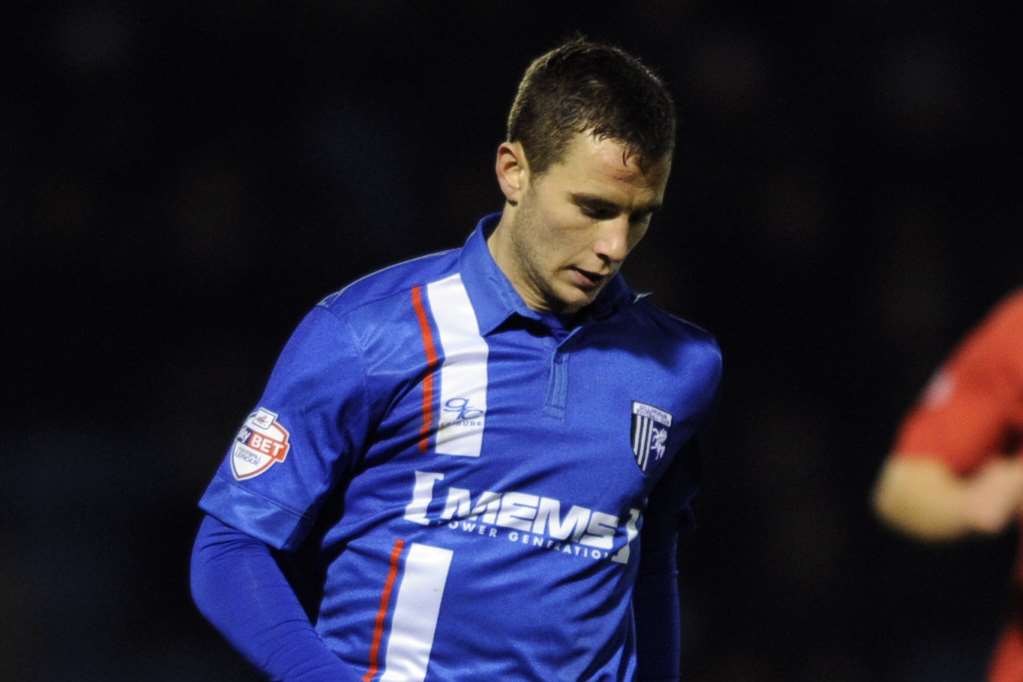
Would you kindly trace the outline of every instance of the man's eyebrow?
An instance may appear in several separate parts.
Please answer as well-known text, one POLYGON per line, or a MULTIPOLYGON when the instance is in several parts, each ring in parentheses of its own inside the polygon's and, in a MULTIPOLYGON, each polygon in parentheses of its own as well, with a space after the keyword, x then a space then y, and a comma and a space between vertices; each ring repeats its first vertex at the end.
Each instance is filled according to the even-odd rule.
MULTIPOLYGON (((608 210, 621 211, 622 207, 613 202, 598 196, 584 193, 570 193, 571 200, 577 204, 584 204, 588 207, 603 210, 608 210)), ((641 207, 633 213, 642 214, 647 213, 652 214, 661 208, 661 203, 654 203, 641 207)))
POLYGON ((621 211, 621 207, 617 204, 601 197, 584 193, 571 193, 570 196, 573 202, 586 205, 593 208, 621 211))

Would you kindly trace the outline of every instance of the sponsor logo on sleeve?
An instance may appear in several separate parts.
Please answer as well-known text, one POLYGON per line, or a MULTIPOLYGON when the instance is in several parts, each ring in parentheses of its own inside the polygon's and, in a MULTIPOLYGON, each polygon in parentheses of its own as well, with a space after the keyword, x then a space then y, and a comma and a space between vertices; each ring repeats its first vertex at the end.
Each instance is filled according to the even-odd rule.
POLYGON ((633 400, 632 407, 631 438, 633 454, 636 462, 640 469, 645 473, 651 459, 658 462, 666 453, 668 433, 672 422, 671 414, 651 405, 639 402, 633 400))
POLYGON ((249 416, 236 436, 231 456, 231 464, 234 477, 238 480, 250 479, 263 473, 276 464, 284 462, 290 448, 289 440, 290 434, 280 422, 277 414, 262 407, 249 416))

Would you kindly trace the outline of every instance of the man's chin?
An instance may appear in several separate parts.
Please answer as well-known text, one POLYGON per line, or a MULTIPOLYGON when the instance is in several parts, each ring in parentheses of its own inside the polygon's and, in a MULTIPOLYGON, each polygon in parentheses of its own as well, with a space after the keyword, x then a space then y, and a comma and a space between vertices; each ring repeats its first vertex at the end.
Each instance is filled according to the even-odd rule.
POLYGON ((591 304, 598 296, 602 287, 598 287, 591 290, 586 290, 573 286, 569 286, 565 290, 558 292, 556 312, 560 314, 573 314, 578 312, 583 308, 591 304))

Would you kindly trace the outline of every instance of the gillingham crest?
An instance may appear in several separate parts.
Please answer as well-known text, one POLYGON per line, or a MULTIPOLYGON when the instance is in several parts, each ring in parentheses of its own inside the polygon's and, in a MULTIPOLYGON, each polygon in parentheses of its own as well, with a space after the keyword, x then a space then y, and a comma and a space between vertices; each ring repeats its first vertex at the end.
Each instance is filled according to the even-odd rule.
POLYGON ((639 402, 633 400, 632 405, 631 438, 632 448, 635 460, 640 469, 645 473, 652 457, 655 462, 659 460, 665 455, 668 434, 672 421, 671 414, 651 405, 639 402))
POLYGON ((249 415, 245 423, 238 433, 232 450, 231 463, 233 475, 238 480, 244 480, 260 475, 274 465, 284 461, 290 448, 289 440, 290 434, 280 422, 276 413, 261 407, 257 411, 249 415))

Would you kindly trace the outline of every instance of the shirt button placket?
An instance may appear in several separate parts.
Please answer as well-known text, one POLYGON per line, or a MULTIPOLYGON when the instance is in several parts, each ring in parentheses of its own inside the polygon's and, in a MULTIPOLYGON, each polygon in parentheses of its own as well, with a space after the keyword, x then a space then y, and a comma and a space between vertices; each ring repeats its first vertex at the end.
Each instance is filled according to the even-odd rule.
POLYGON ((568 377, 568 352, 555 344, 551 350, 549 365, 549 377, 544 406, 544 414, 550 417, 563 420, 565 416, 567 395, 568 377))

